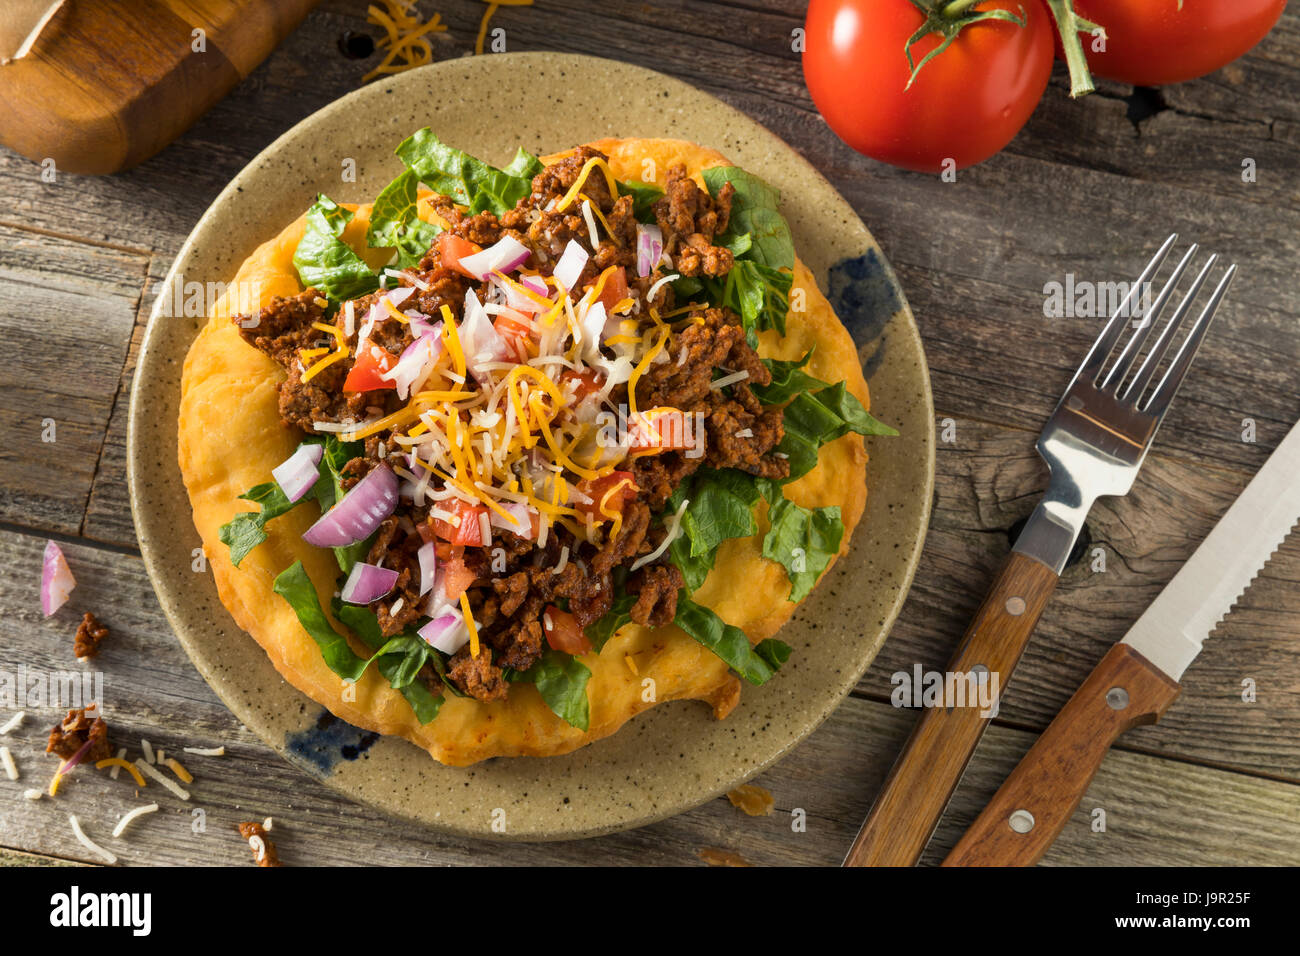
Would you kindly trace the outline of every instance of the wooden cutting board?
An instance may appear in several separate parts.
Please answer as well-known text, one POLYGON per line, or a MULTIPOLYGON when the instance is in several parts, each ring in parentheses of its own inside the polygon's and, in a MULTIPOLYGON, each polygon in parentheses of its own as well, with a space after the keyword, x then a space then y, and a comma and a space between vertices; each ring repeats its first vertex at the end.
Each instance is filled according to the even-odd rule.
MULTIPOLYGON (((0 37, 31 39, 25 54, 0 64, 0 143, 35 161, 53 160, 57 170, 93 174, 112 173, 137 164, 162 149, 247 75, 288 35, 319 0, 64 0, 31 38, 40 18, 58 0, 5 0, 0 13, 0 37)), ((16 42, 0 56, 12 56, 22 44, 16 42)))

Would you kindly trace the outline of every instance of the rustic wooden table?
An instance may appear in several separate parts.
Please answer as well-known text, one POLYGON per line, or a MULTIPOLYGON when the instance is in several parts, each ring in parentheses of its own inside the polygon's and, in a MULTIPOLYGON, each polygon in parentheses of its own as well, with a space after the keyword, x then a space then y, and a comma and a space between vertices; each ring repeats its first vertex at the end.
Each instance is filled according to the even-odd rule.
MULTIPOLYGON (((495 14, 511 50, 560 49, 640 62, 698 85, 757 118, 807 156, 851 200, 896 267, 925 338, 942 428, 934 515, 915 586, 888 643, 857 689, 810 739, 758 780, 776 799, 772 816, 747 818, 723 798, 657 825, 595 840, 537 846, 473 842, 374 817, 288 765, 238 724, 196 673, 163 619, 138 554, 125 485, 126 414, 134 360, 155 287, 192 226, 230 177, 290 125, 355 87, 374 60, 348 59, 337 44, 345 30, 368 32, 362 0, 326 0, 262 67, 162 154, 124 175, 43 181, 38 165, 0 151, 0 326, 14 348, 0 379, 0 670, 66 671, 76 608, 99 610, 114 634, 100 657, 107 707, 122 743, 144 737, 165 749, 225 744, 225 758, 187 757, 197 777, 189 805, 151 788, 163 812, 136 827, 128 844, 105 839, 113 821, 137 801, 130 788, 87 772, 72 777, 57 802, 22 800, 22 790, 47 784, 54 765, 42 752, 55 709, 37 708, 6 738, 23 778, 0 781, 0 862, 94 861, 67 826, 71 811, 128 863, 251 863, 231 824, 274 815, 281 856, 290 864, 421 863, 838 864, 915 717, 889 704, 893 671, 943 666, 1008 545, 1008 532, 1046 484, 1032 441, 1096 329, 1096 320, 1043 318, 1044 284, 1072 274, 1095 282, 1127 278, 1171 229, 1199 239, 1241 262, 1242 274, 1131 495, 1098 504, 1089 521, 1090 553, 1068 570, 1004 702, 925 858, 939 860, 1069 694, 1168 580, 1300 414, 1300 289, 1294 281, 1300 242, 1300 14, 1290 13, 1254 52, 1213 76, 1152 94, 1104 83, 1097 94, 1073 103, 1059 71, 1027 129, 999 156, 948 183, 869 162, 840 143, 812 108, 790 40, 804 11, 786 0, 546 0, 495 14), (45 622, 37 600, 41 548, 48 537, 62 542, 80 582, 69 608, 45 622), (806 811, 806 830, 791 826, 795 809, 806 811), (1257 181, 1243 182, 1244 162, 1253 160, 1257 181), (57 441, 41 440, 53 418, 57 441)), ((1300 538, 1291 538, 1186 675, 1183 694, 1160 725, 1130 733, 1110 756, 1046 864, 1300 863, 1300 538)), ((439 59, 471 53, 483 6, 468 0, 422 0, 451 25, 435 42, 439 59)))

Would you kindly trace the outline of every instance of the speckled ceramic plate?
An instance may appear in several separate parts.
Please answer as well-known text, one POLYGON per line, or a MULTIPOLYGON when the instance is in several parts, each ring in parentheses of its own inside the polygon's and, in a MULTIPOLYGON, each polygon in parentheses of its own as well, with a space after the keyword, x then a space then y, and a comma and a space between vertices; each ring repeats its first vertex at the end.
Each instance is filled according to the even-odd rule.
POLYGON ((901 438, 869 439, 868 505, 851 547, 780 635, 796 652, 777 677, 761 688, 744 687, 739 707, 724 721, 715 721, 703 705, 687 701, 661 705, 629 722, 614 735, 569 755, 546 758, 500 758, 463 769, 443 767, 406 741, 362 732, 336 719, 281 679, 260 647, 231 621, 209 577, 192 573, 192 549, 199 545, 177 463, 177 414, 181 363, 203 319, 164 317, 156 307, 146 331, 130 405, 129 484, 141 550, 164 611, 197 668, 239 719, 287 759, 349 797, 393 814, 463 834, 533 840, 586 836, 641 825, 699 805, 773 763, 816 728, 842 700, 873 659, 905 599, 925 534, 933 483, 933 416, 927 368, 917 331, 893 271, 851 206, 794 150, 744 115, 680 81, 634 66, 582 56, 527 52, 447 61, 365 87, 307 118, 273 143, 230 183, 195 227, 161 289, 164 302, 177 281, 228 281, 252 250, 300 214, 319 189, 342 201, 368 202, 402 167, 391 151, 407 134, 427 124, 445 141, 492 162, 505 163, 519 145, 542 154, 605 136, 671 136, 709 145, 780 188, 797 248, 860 347, 876 415, 901 429, 901 438), (356 160, 356 182, 339 181, 347 158, 356 160), (491 828, 495 808, 506 810, 506 833, 491 828))

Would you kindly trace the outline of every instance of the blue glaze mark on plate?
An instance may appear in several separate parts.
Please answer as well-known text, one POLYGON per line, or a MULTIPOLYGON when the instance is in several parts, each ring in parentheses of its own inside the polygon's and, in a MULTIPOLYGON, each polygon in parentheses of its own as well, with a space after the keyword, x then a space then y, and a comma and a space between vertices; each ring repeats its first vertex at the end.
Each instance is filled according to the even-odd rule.
POLYGON ((362 730, 347 723, 323 709, 314 724, 299 732, 286 734, 286 747, 291 754, 325 774, 330 773, 339 760, 355 760, 379 739, 379 734, 362 730))
POLYGON ((850 333, 861 354, 874 344, 874 348, 863 361, 868 377, 884 356, 884 333, 887 323, 903 307, 896 277, 874 247, 859 256, 841 260, 829 269, 827 285, 827 297, 838 316, 850 333))

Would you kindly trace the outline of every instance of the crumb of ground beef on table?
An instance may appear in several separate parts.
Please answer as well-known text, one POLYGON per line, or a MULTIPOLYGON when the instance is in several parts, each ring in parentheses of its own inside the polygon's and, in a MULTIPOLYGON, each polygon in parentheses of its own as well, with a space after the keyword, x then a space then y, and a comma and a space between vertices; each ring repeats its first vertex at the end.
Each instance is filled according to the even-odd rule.
POLYGON ((89 740, 90 746, 83 760, 93 763, 113 755, 107 736, 108 727, 102 717, 91 717, 87 712, 95 708, 93 704, 88 707, 69 711, 64 719, 53 727, 50 733, 46 752, 55 754, 65 760, 73 758, 89 740))
POLYGON ((109 630, 90 612, 86 612, 76 631, 74 642, 74 653, 78 660, 85 660, 95 657, 99 651, 99 644, 109 635, 109 630))
POLYGON ((255 860, 258 866, 265 867, 279 867, 283 865, 279 859, 275 846, 262 823, 254 822, 243 822, 236 825, 242 838, 248 841, 253 850, 255 860))

